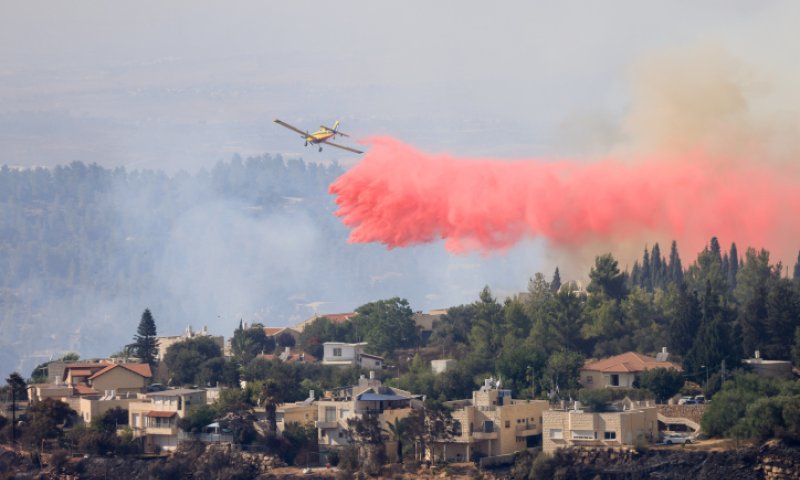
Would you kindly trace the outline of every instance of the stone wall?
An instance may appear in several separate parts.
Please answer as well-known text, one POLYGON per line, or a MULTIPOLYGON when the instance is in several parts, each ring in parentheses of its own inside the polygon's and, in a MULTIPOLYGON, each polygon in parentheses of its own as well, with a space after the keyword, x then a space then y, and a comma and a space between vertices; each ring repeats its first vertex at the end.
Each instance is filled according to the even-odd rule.
POLYGON ((699 424, 707 406, 704 404, 698 404, 696 405, 658 405, 658 413, 659 413, 667 417, 676 417, 687 418, 699 424))

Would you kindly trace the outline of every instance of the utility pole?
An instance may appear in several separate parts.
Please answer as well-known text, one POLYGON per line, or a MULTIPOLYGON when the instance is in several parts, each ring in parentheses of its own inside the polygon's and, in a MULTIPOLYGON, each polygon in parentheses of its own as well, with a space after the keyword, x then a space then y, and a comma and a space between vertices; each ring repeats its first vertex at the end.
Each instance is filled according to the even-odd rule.
POLYGON ((16 398, 14 385, 9 385, 11 386, 12 400, 12 407, 11 405, 12 411, 12 448, 16 443, 16 398))

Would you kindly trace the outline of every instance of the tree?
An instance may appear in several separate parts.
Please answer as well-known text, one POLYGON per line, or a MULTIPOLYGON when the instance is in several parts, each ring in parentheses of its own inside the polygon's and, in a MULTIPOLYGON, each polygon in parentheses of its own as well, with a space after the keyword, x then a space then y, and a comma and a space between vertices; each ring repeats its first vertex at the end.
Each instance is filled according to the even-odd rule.
POLYGON ((375 413, 364 413, 360 417, 348 418, 346 434, 349 440, 359 447, 359 456, 361 460, 361 466, 369 475, 376 475, 380 472, 381 466, 386 463, 386 456, 384 438, 384 433, 379 416, 375 413))
POLYGON ((266 417, 268 427, 267 434, 269 436, 275 436, 277 433, 277 406, 280 401, 280 391, 276 382, 268 378, 262 385, 259 395, 258 404, 265 407, 266 417))
POLYGON ((102 415, 97 423, 98 423, 100 429, 106 432, 113 433, 115 436, 118 427, 128 425, 129 417, 129 411, 120 407, 115 407, 115 408, 108 410, 102 415))
POLYGON ((620 300, 627 294, 626 285, 626 275, 618 269, 618 263, 610 253, 607 254, 596 257, 595 264, 591 269, 589 275, 591 280, 587 287, 587 291, 592 294, 602 294, 611 299, 620 300))
POLYGON ((550 288, 553 293, 557 293, 561 287, 561 279, 559 269, 560 268, 556 267, 551 281, 550 284, 550 288))
POLYGON ((439 402, 427 401, 421 409, 414 409, 406 419, 409 436, 414 440, 419 456, 417 460, 423 459, 425 451, 430 451, 432 463, 436 461, 435 448, 436 443, 446 442, 453 438, 455 431, 455 423, 449 409, 439 402))
POLYGON ((231 340, 231 347, 233 356, 239 364, 244 365, 260 354, 275 351, 275 340, 271 337, 267 337, 262 327, 256 326, 252 326, 249 328, 244 328, 241 319, 239 326, 234 332, 233 338, 231 340))
POLYGON ((277 346, 281 348, 290 347, 294 347, 296 343, 295 337, 290 333, 284 331, 277 335, 275 339, 277 346))
POLYGON ((685 382, 681 373, 673 369, 659 368, 647 370, 642 373, 640 379, 640 386, 652 392, 658 402, 664 402, 679 392, 685 382))
POLYGON ((676 241, 673 240, 671 245, 668 272, 669 272, 668 277, 670 282, 675 283, 683 283, 683 269, 677 247, 676 241))
POLYGON ((198 336, 173 344, 168 348, 164 358, 164 362, 169 370, 171 380, 173 384, 182 385, 190 385, 202 382, 204 375, 209 373, 211 366, 205 362, 222 357, 222 352, 219 346, 210 338, 206 336, 198 336))
POLYGON ((46 398, 43 401, 32 404, 25 413, 25 424, 23 428, 22 437, 24 443, 30 446, 40 446, 42 439, 55 439, 62 438, 64 434, 64 428, 70 426, 77 416, 77 413, 73 410, 64 402, 50 398, 46 398))
POLYGON ((751 354, 757 349, 763 349, 767 342, 767 332, 765 321, 768 315, 767 308, 769 290, 780 275, 780 268, 773 268, 769 262, 769 254, 765 249, 758 252, 752 248, 747 248, 746 259, 737 276, 738 283, 734 293, 739 304, 738 315, 738 322, 742 332, 743 348, 746 353, 751 354))
POLYGON ((136 356, 140 358, 145 362, 151 365, 151 369, 155 367, 158 350, 158 341, 156 337, 157 333, 155 321, 149 309, 145 309, 141 317, 139 325, 137 329, 137 333, 134 337, 134 342, 131 346, 136 356))
POLYGON ((546 380, 550 381, 550 387, 554 389, 576 389, 580 387, 579 380, 580 370, 584 364, 584 358, 580 353, 564 349, 554 353, 548 358, 544 375, 546 380))
POLYGON ((407 428, 405 419, 395 418, 393 422, 387 424, 386 430, 390 435, 392 439, 396 444, 396 449, 395 453, 398 463, 403 463, 403 442, 407 435, 407 428))
POLYGON ((413 314, 407 300, 397 297, 381 300, 362 305, 356 309, 357 315, 351 320, 356 334, 356 340, 362 340, 368 343, 367 349, 376 354, 392 353, 396 349, 416 346, 419 341, 415 323, 412 318, 413 314))
POLYGON ((480 293, 479 300, 474 304, 476 313, 469 337, 469 342, 472 347, 475 354, 488 359, 492 359, 496 358, 500 351, 502 342, 504 335, 503 328, 504 324, 502 314, 502 307, 492 295, 488 285, 480 293))
POLYGON ((25 381, 19 373, 13 372, 6 380, 9 390, 9 399, 10 401, 12 392, 14 397, 17 401, 25 401, 28 399, 27 390, 27 385, 25 381))
POLYGON ((775 281, 767 296, 765 327, 766 327, 765 344, 763 348, 764 357, 783 360, 790 358, 794 332, 797 325, 800 325, 800 293, 794 286, 791 280, 784 278, 775 281))
POLYGON ((669 328, 667 334, 668 345, 671 351, 682 356, 686 354, 690 349, 693 343, 701 321, 701 317, 700 304, 696 294, 688 292, 687 286, 682 282, 678 284, 675 294, 674 307, 670 317, 669 328))

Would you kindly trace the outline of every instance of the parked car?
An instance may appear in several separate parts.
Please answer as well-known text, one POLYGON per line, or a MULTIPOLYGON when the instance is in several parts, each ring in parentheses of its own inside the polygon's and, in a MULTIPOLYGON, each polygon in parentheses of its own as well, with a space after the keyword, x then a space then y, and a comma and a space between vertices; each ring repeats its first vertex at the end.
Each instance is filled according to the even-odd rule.
POLYGON ((696 395, 694 398, 695 402, 698 404, 704 404, 706 400, 704 395, 696 395))
POLYGON ((665 434, 662 440, 664 444, 668 445, 677 444, 691 444, 694 438, 690 436, 679 435, 675 434, 665 434))
POLYGON ((699 403, 693 397, 689 396, 685 396, 681 398, 680 398, 678 402, 678 405, 693 405, 699 403))

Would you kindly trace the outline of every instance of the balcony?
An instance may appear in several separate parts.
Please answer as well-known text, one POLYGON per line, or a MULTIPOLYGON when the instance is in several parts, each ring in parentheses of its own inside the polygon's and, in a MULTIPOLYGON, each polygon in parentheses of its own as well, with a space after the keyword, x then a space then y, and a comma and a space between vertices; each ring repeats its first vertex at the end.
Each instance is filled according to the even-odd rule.
POLYGON ((143 432, 147 435, 177 435, 179 429, 175 426, 167 426, 163 427, 146 427, 143 432))
POLYGON ((319 429, 335 429, 339 428, 339 422, 335 420, 331 420, 333 421, 317 421, 315 422, 315 426, 319 429))
POLYGON ((540 429, 535 424, 532 423, 528 424, 516 425, 516 435, 521 437, 537 435, 542 433, 540 429))
POLYGON ((472 434, 472 438, 475 440, 496 440, 498 437, 498 433, 495 431, 488 432, 480 431, 474 431, 472 434))

